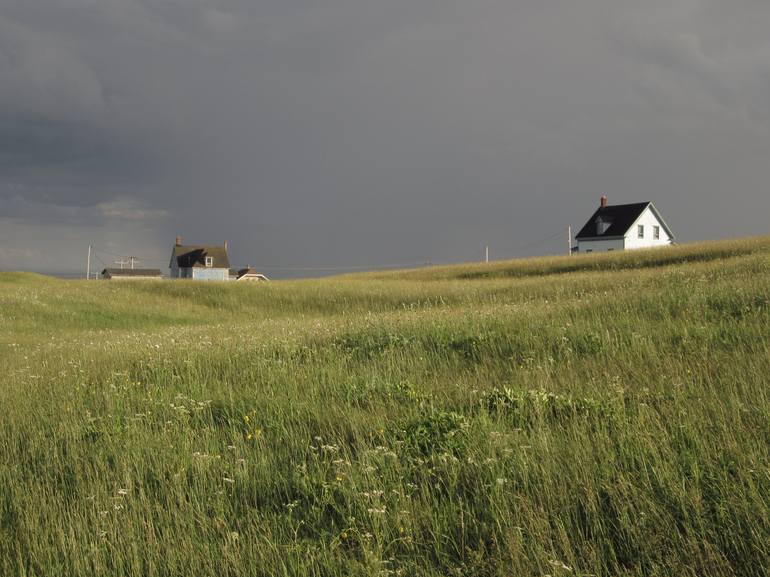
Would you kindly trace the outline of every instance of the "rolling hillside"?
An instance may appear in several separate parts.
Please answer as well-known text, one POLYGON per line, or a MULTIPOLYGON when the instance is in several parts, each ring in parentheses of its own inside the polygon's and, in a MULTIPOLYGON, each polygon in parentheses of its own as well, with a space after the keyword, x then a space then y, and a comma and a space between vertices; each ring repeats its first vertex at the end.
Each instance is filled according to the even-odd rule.
POLYGON ((685 575, 767 575, 770 565, 770 237, 616 254, 548 258, 244 285, 182 281, 112 282, 63 281, 25 273, 0 274, 0 575, 685 575))

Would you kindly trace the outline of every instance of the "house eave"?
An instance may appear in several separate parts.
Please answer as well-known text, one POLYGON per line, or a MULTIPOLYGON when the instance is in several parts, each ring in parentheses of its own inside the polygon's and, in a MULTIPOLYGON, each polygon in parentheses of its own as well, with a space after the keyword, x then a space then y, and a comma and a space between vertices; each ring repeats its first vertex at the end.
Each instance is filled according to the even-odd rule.
POLYGON ((590 241, 611 240, 615 240, 624 239, 625 235, 621 236, 607 236, 585 237, 576 237, 576 241, 590 241))

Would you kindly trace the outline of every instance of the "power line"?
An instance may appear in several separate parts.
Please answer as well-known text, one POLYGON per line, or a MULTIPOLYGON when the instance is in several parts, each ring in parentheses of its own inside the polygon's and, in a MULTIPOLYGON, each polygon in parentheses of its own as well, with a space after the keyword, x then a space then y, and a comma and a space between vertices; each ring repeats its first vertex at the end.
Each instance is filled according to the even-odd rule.
POLYGON ((98 252, 112 257, 122 258, 127 255, 122 255, 113 253, 99 248, 94 246, 95 247, 92 247, 94 252, 98 252))
POLYGON ((93 247, 93 251, 101 253, 108 256, 118 258, 133 259, 137 261, 143 261, 156 263, 159 262, 165 262, 165 259, 161 258, 147 258, 139 256, 134 256, 127 254, 118 254, 98 248, 99 247, 93 247))
POLYGON ((109 268, 107 264, 96 254, 95 253, 91 255, 98 260, 104 267, 105 268, 109 268))
POLYGON ((512 251, 517 253, 544 244, 550 241, 560 237, 564 234, 562 230, 558 232, 545 238, 520 246, 512 251))
MULTIPOLYGON (((486 247, 473 251, 473 255, 467 260, 457 260, 453 261, 429 259, 399 263, 372 264, 362 265, 350 265, 346 266, 338 265, 323 266, 319 265, 299 266, 275 265, 260 265, 256 268, 265 270, 291 272, 340 272, 410 268, 435 265, 456 264, 460 262, 474 262, 478 260, 487 260, 490 248, 493 248, 499 252, 512 253, 516 254, 557 239, 563 235, 563 230, 546 237, 517 247, 511 250, 502 249, 502 251, 497 247, 486 247)), ((107 266, 97 253, 121 259, 128 259, 121 264, 127 264, 132 261, 140 260, 149 263, 164 263, 165 259, 148 258, 119 254, 96 247, 93 247, 92 255, 107 269, 107 266)))
POLYGON ((297 271, 339 271, 358 270, 377 269, 400 268, 407 268, 435 264, 435 261, 421 261, 395 264, 380 264, 364 265, 342 266, 306 266, 296 267, 261 265, 257 268, 268 270, 297 271))

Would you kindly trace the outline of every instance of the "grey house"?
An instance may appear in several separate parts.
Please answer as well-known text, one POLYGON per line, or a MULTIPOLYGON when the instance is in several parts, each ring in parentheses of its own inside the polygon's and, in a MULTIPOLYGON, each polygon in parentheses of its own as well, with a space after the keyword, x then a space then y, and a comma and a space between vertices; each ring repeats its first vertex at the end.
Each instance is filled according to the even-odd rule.
POLYGON ((173 279, 177 278, 203 280, 220 280, 225 281, 229 280, 229 273, 230 265, 227 250, 227 243, 220 245, 183 245, 181 237, 177 237, 172 253, 170 263, 170 277, 173 279))

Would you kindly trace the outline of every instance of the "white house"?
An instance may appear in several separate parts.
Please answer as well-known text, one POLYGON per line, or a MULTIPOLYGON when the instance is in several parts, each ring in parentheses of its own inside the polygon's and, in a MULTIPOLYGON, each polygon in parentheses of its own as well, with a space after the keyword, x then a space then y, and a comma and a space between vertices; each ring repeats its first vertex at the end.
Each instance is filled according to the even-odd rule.
POLYGON ((617 205, 608 205, 606 196, 602 196, 600 205, 576 236, 577 252, 586 253, 666 246, 673 243, 674 235, 652 202, 617 205))

